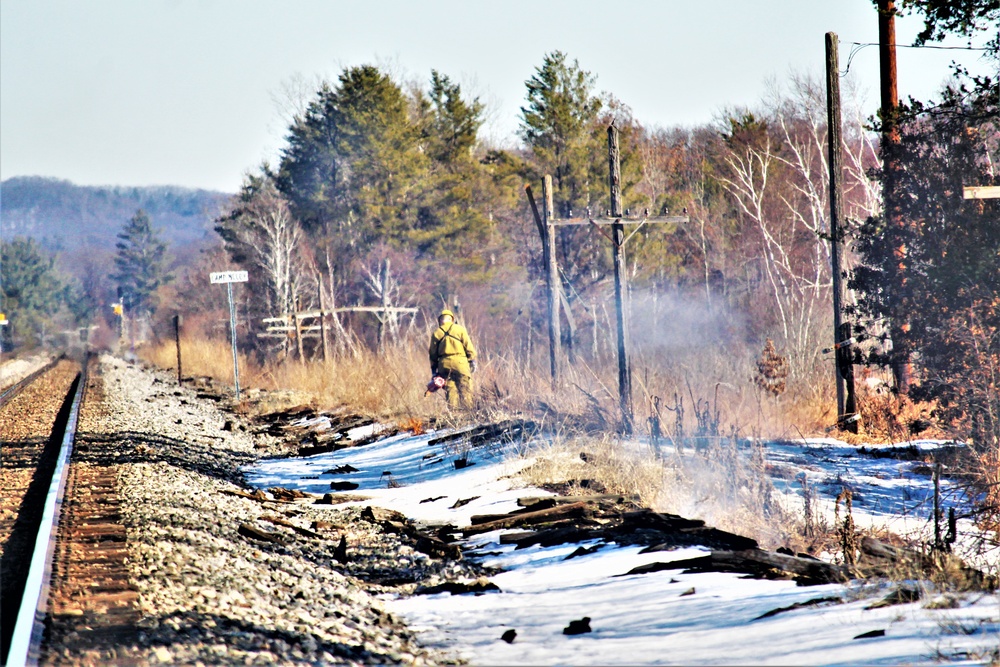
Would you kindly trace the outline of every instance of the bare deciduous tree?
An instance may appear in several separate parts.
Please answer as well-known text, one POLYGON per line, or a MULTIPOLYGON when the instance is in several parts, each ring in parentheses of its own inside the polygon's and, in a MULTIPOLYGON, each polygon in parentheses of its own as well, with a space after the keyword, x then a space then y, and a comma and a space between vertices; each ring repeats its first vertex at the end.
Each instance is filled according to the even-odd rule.
POLYGON ((240 192, 236 197, 229 213, 218 220, 216 229, 223 238, 230 256, 238 263, 246 267, 254 276, 247 288, 254 292, 257 314, 267 316, 286 315, 294 312, 307 276, 300 246, 303 236, 301 228, 292 215, 286 201, 275 187, 269 171, 264 167, 259 174, 247 174, 240 192))

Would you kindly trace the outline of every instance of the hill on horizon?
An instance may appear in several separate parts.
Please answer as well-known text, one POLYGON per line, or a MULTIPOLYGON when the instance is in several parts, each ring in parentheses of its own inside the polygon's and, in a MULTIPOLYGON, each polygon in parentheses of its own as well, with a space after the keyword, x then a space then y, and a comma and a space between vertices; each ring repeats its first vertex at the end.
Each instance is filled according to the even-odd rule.
POLYGON ((214 237, 213 221, 231 195, 227 193, 174 186, 79 186, 67 180, 37 176, 18 176, 0 182, 0 235, 4 240, 22 236, 33 238, 47 251, 72 253, 90 248, 113 252, 117 234, 138 209, 143 209, 150 217, 154 226, 161 230, 160 236, 175 250, 183 246, 198 245, 214 237))

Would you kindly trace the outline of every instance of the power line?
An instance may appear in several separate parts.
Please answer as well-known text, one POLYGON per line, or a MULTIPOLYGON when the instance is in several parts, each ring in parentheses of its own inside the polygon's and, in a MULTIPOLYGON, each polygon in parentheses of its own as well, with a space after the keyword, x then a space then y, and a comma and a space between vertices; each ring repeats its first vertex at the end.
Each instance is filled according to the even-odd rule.
MULTIPOLYGON (((982 51, 991 51, 990 47, 970 47, 950 46, 926 45, 896 44, 894 46, 898 48, 924 49, 945 50, 982 51)), ((852 61, 857 54, 866 47, 873 46, 879 46, 879 43, 869 43, 845 42, 852 45, 844 70, 840 76, 846 76, 849 71, 852 61)))

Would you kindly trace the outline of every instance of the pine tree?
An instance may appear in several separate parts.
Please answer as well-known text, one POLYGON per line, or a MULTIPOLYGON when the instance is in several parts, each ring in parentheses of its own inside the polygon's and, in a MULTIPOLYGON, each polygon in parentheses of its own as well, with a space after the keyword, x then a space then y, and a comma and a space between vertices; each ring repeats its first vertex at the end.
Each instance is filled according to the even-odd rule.
POLYGON ((47 325, 51 322, 67 299, 69 290, 56 274, 54 258, 44 256, 32 238, 15 238, 0 244, 0 266, 3 272, 2 289, 2 309, 10 323, 2 333, 6 338, 23 340, 32 344, 47 325))
POLYGON ((291 128, 277 177, 278 187, 289 200, 298 219, 310 230, 323 230, 344 240, 356 252, 369 246, 376 240, 397 241, 413 226, 414 212, 412 206, 427 169, 427 159, 421 149, 419 129, 411 117, 409 101, 399 86, 376 67, 367 65, 345 69, 340 76, 337 88, 323 87, 304 115, 296 120, 291 128))
POLYGON ((156 291, 172 279, 166 268, 166 243, 159 238, 159 230, 152 227, 150 217, 140 208, 133 217, 123 226, 122 230, 117 236, 120 241, 116 243, 117 253, 115 260, 116 272, 111 277, 117 284, 120 296, 126 308, 134 313, 152 315, 155 311, 158 304, 156 291))
POLYGON ((907 195, 897 198, 897 222, 887 225, 881 216, 868 219, 856 244, 864 263, 855 270, 850 285, 859 292, 859 310, 869 335, 879 337, 883 321, 901 323, 888 351, 876 348, 866 361, 888 364, 898 355, 912 356, 921 385, 911 390, 913 397, 937 399, 941 417, 975 431, 975 418, 987 419, 986 429, 994 441, 1000 441, 1000 398, 997 382, 1000 372, 1000 200, 964 200, 962 186, 997 184, 993 166, 1000 158, 1000 98, 996 86, 978 87, 979 95, 961 86, 947 90, 941 103, 931 107, 915 101, 901 107, 900 140, 894 150, 899 166, 896 188, 907 195))
POLYGON ((436 71, 432 71, 428 95, 418 94, 418 102, 422 118, 421 125, 427 154, 432 158, 431 168, 422 192, 415 229, 408 236, 423 259, 436 262, 451 260, 475 271, 485 268, 483 250, 491 224, 487 214, 496 195, 490 177, 482 164, 476 160, 473 151, 482 122, 483 105, 478 98, 469 99, 463 96, 460 85, 436 71))
POLYGON ((482 125, 484 106, 478 98, 467 99, 462 96, 461 86, 446 76, 432 69, 427 113, 429 117, 424 132, 429 154, 437 163, 448 167, 468 164, 472 157, 472 150, 476 142, 478 132, 482 125))
POLYGON ((557 211, 562 213, 570 209, 580 211, 604 199, 607 180, 606 141, 597 123, 603 104, 593 91, 596 77, 581 68, 575 59, 571 63, 563 52, 556 51, 545 55, 542 64, 527 82, 527 106, 521 108, 521 135, 533 153, 542 173, 553 175, 557 211))

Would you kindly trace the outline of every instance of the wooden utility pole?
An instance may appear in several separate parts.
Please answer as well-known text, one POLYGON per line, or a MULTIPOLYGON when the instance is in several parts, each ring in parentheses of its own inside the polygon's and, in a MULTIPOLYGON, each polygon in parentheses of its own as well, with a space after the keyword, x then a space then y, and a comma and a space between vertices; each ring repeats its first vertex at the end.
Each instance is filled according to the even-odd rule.
POLYGON ((322 281, 317 275, 318 298, 320 309, 320 314, 319 319, 321 340, 322 356, 324 362, 328 362, 328 347, 325 306, 322 281))
POLYGON ((612 124, 608 129, 609 186, 610 190, 611 217, 616 219, 611 226, 612 234, 614 279, 616 310, 616 321, 618 340, 619 396, 623 431, 627 434, 631 434, 634 427, 630 365, 628 355, 628 330, 625 314, 627 306, 627 287, 625 283, 624 226, 620 220, 623 214, 621 196, 620 154, 617 128, 612 124))
POLYGON ((549 326, 550 368, 553 384, 557 385, 559 381, 561 358, 561 350, 560 301, 561 287, 556 260, 556 236, 552 221, 554 217, 553 187, 551 175, 546 174, 543 179, 543 219, 545 231, 545 237, 543 241, 545 245, 544 259, 546 264, 546 277, 549 326))
POLYGON ((689 219, 685 208, 682 216, 670 216, 664 211, 662 216, 650 216, 648 210, 633 216, 630 211, 623 211, 620 168, 620 158, 617 128, 613 125, 608 128, 609 183, 611 206, 607 216, 592 216, 588 209, 586 218, 569 218, 551 221, 551 226, 570 225, 591 225, 612 242, 614 257, 614 278, 619 371, 619 397, 623 433, 632 434, 634 427, 631 384, 631 369, 628 356, 629 350, 628 319, 628 290, 624 247, 628 240, 644 225, 663 223, 688 223, 689 219), (637 226, 627 237, 624 232, 625 225, 637 226), (603 226, 611 226, 611 235, 604 230, 603 226))
MULTIPOLYGON (((887 227, 902 228, 905 224, 900 215, 896 201, 897 177, 899 170, 898 159, 899 127, 895 19, 896 12, 894 0, 877 0, 878 15, 880 68, 881 115, 882 123, 881 150, 883 165, 883 213, 887 227)), ((908 394, 911 374, 911 366, 908 355, 896 354, 892 365, 893 374, 898 392, 908 394)), ((902 318, 902 313, 896 313, 896 317, 890 320, 890 337, 896 345, 901 340, 908 325, 902 318)), ((902 244, 893 250, 898 271, 905 282, 907 248, 902 244)))
POLYGON ((881 110, 883 125, 883 143, 887 145, 897 143, 899 138, 897 120, 898 96, 895 36, 895 11, 894 0, 878 0, 878 16, 880 68, 881 110))
POLYGON ((388 291, 389 289, 389 274, 390 260, 386 258, 380 272, 380 299, 383 312, 378 318, 378 339, 377 343, 379 352, 384 352, 388 321, 391 316, 388 309, 390 308, 388 291))
POLYGON ((182 385, 182 369, 181 356, 180 331, 182 324, 182 315, 178 314, 174 315, 175 333, 176 352, 177 360, 177 375, 178 385, 182 385))
MULTIPOLYGON (((609 183, 612 207, 606 216, 592 215, 588 208, 585 217, 554 218, 548 212, 543 223, 529 185, 524 186, 543 245, 547 268, 549 265, 549 239, 554 236, 554 226, 591 225, 612 242, 614 251, 614 269, 619 371, 619 396, 622 420, 622 430, 627 434, 632 434, 634 427, 630 369, 628 357, 627 300, 628 287, 625 272, 624 244, 645 224, 671 223, 688 223, 689 219, 685 208, 682 216, 669 216, 665 209, 662 216, 650 216, 648 209, 637 215, 622 210, 620 163, 617 128, 612 125, 608 128, 609 144, 609 183), (625 236, 623 227, 627 225, 638 225, 629 236, 625 236), (612 233, 608 234, 602 227, 610 225, 612 233)), ((558 348, 558 337, 552 339, 551 334, 558 326, 552 328, 550 319, 550 349, 552 356, 558 348)), ((554 296, 561 298, 572 330, 574 326, 568 306, 560 290, 554 296)), ((552 273, 555 277, 554 282, 558 289, 558 274, 552 252, 552 273)), ((596 350, 596 324, 597 310, 595 305, 593 311, 596 350)), ((554 360, 552 365, 553 379, 555 383, 557 368, 554 360)), ((550 313, 556 309, 550 306, 550 313)))
POLYGON ((560 280, 559 298, 562 305, 562 312, 566 319, 568 328, 565 339, 566 345, 567 357, 571 366, 575 366, 576 362, 576 354, 574 341, 576 337, 576 324, 567 298, 560 280))
MULTIPOLYGON (((549 239, 552 235, 552 218, 550 214, 550 208, 546 205, 544 221, 537 207, 530 185, 526 184, 525 190, 542 243, 543 261, 545 268, 545 276, 549 317, 549 350, 551 383, 554 390, 558 385, 559 377, 560 339, 557 334, 558 328, 558 310, 553 308, 553 286, 551 276, 550 265, 555 263, 554 254, 550 254, 549 239)), ((529 326, 528 348, 527 357, 531 358, 531 339, 529 326)), ((551 178, 547 176, 548 182, 548 189, 551 190, 551 178)))
POLYGON ((293 314, 293 320, 297 350, 297 356, 300 363, 304 363, 304 357, 301 320, 298 311, 298 303, 297 300, 295 304, 296 308, 293 314))
POLYGON ((829 171, 831 251, 833 292, 835 366, 837 399, 837 421, 842 428, 854 433, 858 433, 858 417, 856 403, 853 368, 853 335, 851 323, 843 319, 843 305, 844 293, 842 277, 843 267, 842 249, 843 235, 842 223, 843 211, 842 149, 841 126, 841 104, 839 80, 838 37, 834 32, 828 32, 825 37, 826 57, 829 171))

